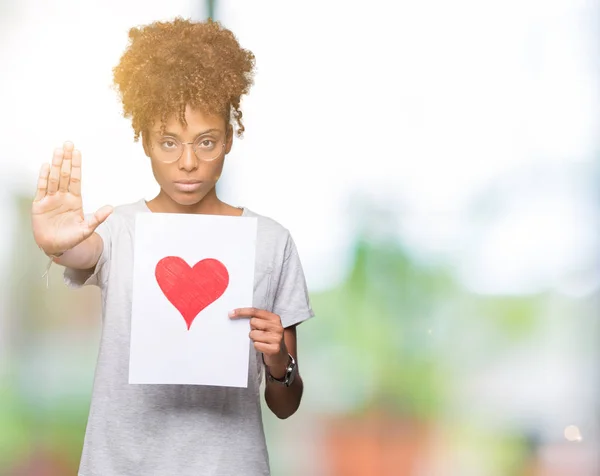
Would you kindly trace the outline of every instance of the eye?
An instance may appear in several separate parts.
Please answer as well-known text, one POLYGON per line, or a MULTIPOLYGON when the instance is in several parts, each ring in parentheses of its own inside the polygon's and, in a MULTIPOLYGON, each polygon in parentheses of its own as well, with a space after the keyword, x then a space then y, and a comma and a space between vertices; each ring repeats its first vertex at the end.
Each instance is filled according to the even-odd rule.
POLYGON ((162 139, 160 143, 161 147, 165 148, 166 149, 170 149, 177 148, 178 146, 177 142, 171 139, 162 139))
POLYGON ((204 149, 210 149, 214 148, 215 144, 215 141, 208 139, 204 138, 206 139, 203 139, 198 142, 198 147, 204 149))

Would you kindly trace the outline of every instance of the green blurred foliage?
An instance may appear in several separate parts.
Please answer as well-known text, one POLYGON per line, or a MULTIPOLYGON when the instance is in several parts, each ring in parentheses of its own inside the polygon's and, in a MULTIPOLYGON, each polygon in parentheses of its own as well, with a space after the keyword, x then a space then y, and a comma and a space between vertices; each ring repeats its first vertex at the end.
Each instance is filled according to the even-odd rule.
POLYGON ((320 322, 306 328, 305 335, 314 347, 340 346, 357 355, 367 363, 357 368, 355 360, 336 362, 336 368, 341 372, 355 376, 355 392, 361 395, 353 409, 357 413, 379 410, 421 419, 434 419, 440 415, 452 389, 453 377, 446 358, 452 351, 492 357, 494 349, 504 351, 534 333, 538 325, 544 297, 536 296, 514 297, 479 296, 466 291, 453 276, 451 268, 418 263, 398 241, 377 242, 360 237, 355 246, 353 268, 347 280, 336 288, 310 296, 320 322), (372 389, 364 393, 359 387, 366 382, 372 383, 372 389))

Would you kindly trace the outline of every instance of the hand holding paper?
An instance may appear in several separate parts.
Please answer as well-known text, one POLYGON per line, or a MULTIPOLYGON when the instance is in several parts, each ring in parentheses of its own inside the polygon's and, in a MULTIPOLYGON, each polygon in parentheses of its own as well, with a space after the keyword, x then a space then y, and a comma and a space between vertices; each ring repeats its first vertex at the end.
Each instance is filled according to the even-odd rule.
POLYGON ((253 308, 241 308, 233 310, 229 314, 230 318, 235 319, 246 318, 250 317, 250 326, 251 330, 249 335, 253 342, 256 349, 264 354, 264 361, 267 366, 274 368, 285 366, 288 360, 288 353, 284 339, 284 329, 281 322, 280 316, 269 311, 253 308))

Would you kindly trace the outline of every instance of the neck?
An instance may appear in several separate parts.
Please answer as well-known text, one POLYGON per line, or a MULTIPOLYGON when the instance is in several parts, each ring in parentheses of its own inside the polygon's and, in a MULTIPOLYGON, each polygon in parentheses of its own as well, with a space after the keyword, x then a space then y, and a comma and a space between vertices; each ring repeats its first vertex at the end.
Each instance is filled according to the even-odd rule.
POLYGON ((153 212, 158 213, 204 214, 211 215, 241 215, 242 211, 223 202, 218 198, 214 186, 199 202, 189 205, 183 205, 176 202, 167 195, 162 189, 156 197, 147 203, 148 208, 153 212))

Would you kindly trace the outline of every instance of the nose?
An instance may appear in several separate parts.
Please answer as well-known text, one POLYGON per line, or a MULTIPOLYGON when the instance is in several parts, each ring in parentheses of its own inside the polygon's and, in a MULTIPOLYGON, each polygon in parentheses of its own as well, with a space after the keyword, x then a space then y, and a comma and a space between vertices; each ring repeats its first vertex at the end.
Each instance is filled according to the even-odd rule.
POLYGON ((193 149, 192 143, 183 143, 184 150, 178 162, 179 169, 188 172, 192 172, 198 168, 199 162, 193 149))

